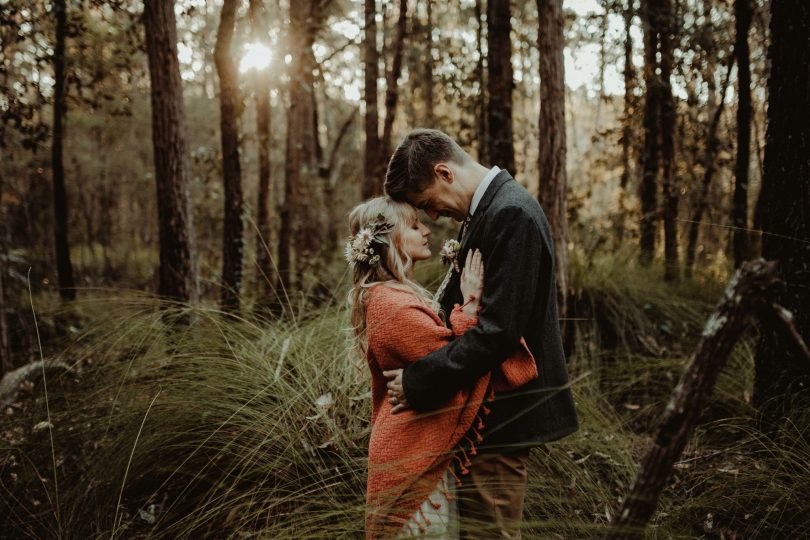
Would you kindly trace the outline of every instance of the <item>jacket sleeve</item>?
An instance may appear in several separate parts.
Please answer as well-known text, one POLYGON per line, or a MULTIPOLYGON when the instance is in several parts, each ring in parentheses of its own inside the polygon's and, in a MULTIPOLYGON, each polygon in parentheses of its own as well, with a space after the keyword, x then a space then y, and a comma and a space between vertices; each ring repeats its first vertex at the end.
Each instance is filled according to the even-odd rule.
POLYGON ((506 207, 493 216, 489 231, 477 247, 481 250, 485 265, 485 281, 477 325, 455 340, 408 366, 403 373, 403 388, 405 396, 412 408, 423 411, 438 408, 457 391, 472 384, 475 380, 494 369, 515 352, 530 322, 541 266, 543 242, 539 226, 524 209, 517 207, 506 207))

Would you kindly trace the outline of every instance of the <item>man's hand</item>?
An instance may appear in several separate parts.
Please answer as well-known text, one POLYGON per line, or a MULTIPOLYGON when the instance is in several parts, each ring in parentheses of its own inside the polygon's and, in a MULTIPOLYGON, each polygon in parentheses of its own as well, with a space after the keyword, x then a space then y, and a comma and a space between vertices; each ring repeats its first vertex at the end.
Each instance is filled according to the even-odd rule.
POLYGON ((389 379, 387 384, 388 390, 389 402, 394 406, 391 411, 393 415, 410 408, 404 395, 404 391, 402 385, 402 377, 403 369, 394 369, 396 370, 383 371, 383 375, 389 379))

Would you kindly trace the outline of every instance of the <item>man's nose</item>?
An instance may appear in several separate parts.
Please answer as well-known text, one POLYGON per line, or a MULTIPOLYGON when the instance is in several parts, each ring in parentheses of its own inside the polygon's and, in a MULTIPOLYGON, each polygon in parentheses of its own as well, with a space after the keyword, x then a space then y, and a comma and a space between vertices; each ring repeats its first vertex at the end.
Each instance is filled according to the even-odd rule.
POLYGON ((431 220, 435 221, 439 218, 439 214, 437 211, 431 210, 425 210, 426 214, 431 218, 431 220))

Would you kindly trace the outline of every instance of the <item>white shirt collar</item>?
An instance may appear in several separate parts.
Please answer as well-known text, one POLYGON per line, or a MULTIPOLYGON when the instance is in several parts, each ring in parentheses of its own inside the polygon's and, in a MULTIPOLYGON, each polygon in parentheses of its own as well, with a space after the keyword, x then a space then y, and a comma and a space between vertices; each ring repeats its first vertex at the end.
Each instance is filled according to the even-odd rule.
POLYGON ((487 173, 474 193, 470 206, 469 212, 469 216, 473 215, 483 196, 492 181, 501 170, 498 166, 493 166, 487 173))

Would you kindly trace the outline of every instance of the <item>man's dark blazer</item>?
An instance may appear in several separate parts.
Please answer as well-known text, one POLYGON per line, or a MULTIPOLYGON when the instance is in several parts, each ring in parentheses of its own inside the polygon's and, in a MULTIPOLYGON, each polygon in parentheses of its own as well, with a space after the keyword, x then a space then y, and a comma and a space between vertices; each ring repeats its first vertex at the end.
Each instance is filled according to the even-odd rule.
MULTIPOLYGON (((459 253, 459 262, 464 263, 468 249, 477 248, 481 251, 485 269, 484 286, 478 325, 444 347, 408 366, 403 372, 403 391, 408 402, 415 411, 426 411, 439 408, 456 392, 495 368, 514 352, 523 336, 536 360, 539 378, 515 391, 497 397, 486 420, 484 446, 533 445, 558 439, 578 430, 578 420, 568 378, 557 313, 553 242, 549 224, 538 202, 505 171, 500 171, 489 185, 473 215, 459 253)), ((445 313, 449 313, 455 304, 463 302, 459 284, 460 274, 455 273, 449 283, 441 303, 445 313)))

